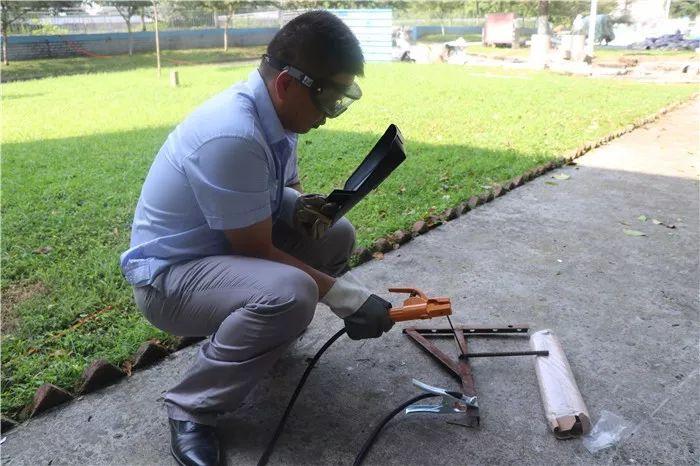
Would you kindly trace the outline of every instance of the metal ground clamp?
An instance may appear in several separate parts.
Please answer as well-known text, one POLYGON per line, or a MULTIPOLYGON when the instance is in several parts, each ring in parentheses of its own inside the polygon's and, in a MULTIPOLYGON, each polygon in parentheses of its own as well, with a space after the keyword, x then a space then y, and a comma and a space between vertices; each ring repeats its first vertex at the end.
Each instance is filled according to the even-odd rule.
POLYGON ((467 396, 459 392, 454 391, 450 391, 440 388, 428 385, 413 378, 412 383, 426 392, 437 395, 441 397, 441 403, 437 404, 414 404, 405 408, 405 414, 420 413, 457 414, 461 413, 466 414, 468 407, 478 408, 477 396, 467 396))

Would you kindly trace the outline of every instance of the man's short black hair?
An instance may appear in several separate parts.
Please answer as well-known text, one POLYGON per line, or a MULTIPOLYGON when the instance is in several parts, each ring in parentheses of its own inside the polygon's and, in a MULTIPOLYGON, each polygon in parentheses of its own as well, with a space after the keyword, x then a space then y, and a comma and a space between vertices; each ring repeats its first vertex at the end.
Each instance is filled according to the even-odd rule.
POLYGON ((364 72, 364 59, 359 42, 347 25, 341 21, 338 17, 327 11, 317 10, 301 14, 282 27, 268 45, 267 50, 268 55, 284 63, 295 67, 316 79, 331 77, 339 73, 343 73, 362 76, 364 72))

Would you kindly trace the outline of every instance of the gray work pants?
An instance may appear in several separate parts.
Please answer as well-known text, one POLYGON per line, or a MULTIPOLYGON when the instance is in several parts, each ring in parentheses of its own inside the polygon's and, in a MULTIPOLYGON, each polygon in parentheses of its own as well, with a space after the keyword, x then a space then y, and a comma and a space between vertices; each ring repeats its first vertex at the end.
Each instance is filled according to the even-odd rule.
MULTIPOLYGON (((134 288, 135 302, 146 318, 159 329, 178 336, 210 336, 199 349, 196 359, 181 381, 164 394, 168 417, 216 426, 217 417, 235 410, 254 386, 271 368, 281 355, 312 320, 318 300, 318 288, 313 279, 300 269, 273 261, 232 255, 206 257, 174 265, 158 276, 152 285, 134 288)), ((314 240, 295 231, 283 221, 277 221, 273 228, 273 241, 276 246, 315 268, 333 276, 338 276, 348 270, 348 260, 355 243, 355 229, 344 217, 330 229, 322 239, 314 240)))

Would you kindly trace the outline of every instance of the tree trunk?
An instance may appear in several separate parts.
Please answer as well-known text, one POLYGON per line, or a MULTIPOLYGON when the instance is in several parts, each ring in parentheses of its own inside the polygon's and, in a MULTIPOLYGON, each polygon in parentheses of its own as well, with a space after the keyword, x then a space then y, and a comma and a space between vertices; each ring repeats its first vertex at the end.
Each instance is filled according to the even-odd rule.
POLYGON ((142 7, 140 12, 142 28, 142 32, 146 32, 145 15, 144 7, 142 7))
POLYGON ((538 4, 537 32, 537 34, 542 35, 546 35, 550 34, 549 25, 549 1, 544 0, 540 0, 538 4))
POLYGON ((132 26, 131 24, 130 19, 126 21, 128 32, 128 52, 129 56, 133 56, 133 43, 132 26))
POLYGON ((0 17, 0 25, 2 28, 2 59, 5 66, 9 65, 8 48, 8 32, 7 32, 9 25, 8 15, 6 10, 7 6, 5 2, 2 2, 1 6, 0 17))
POLYGON ((227 14, 224 27, 224 52, 228 51, 228 31, 229 21, 229 17, 227 14))
POLYGON ((155 40, 156 46, 157 68, 157 75, 159 79, 161 76, 161 65, 160 54, 159 35, 158 12, 157 4, 157 0, 153 0, 153 5, 155 28, 155 40))
POLYGON ((9 66, 8 47, 8 36, 6 28, 3 28, 2 35, 3 39, 2 48, 3 62, 5 66, 9 66))

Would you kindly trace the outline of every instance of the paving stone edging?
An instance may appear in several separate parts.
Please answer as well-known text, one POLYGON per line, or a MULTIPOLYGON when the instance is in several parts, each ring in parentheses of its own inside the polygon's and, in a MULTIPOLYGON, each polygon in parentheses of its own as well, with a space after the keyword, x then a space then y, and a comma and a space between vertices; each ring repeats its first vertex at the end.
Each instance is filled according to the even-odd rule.
MULTIPOLYGON (((577 158, 596 148, 633 130, 655 121, 668 112, 689 103, 698 97, 700 93, 695 93, 687 99, 670 104, 651 115, 640 119, 596 140, 588 142, 575 149, 568 151, 558 158, 533 168, 505 182, 493 185, 491 189, 463 201, 439 214, 432 214, 415 222, 410 230, 398 230, 392 234, 376 239, 370 247, 356 249, 353 254, 353 258, 358 265, 374 259, 382 259, 384 253, 397 249, 418 236, 426 233, 438 226, 466 214, 480 205, 487 203, 528 182, 554 169, 571 163, 577 158)), ((133 371, 148 367, 158 362, 174 352, 197 343, 207 337, 178 337, 173 347, 167 347, 152 339, 143 343, 131 358, 118 367, 103 359, 95 360, 84 372, 74 393, 69 392, 49 383, 45 383, 36 390, 33 400, 21 410, 17 420, 4 415, 0 419, 0 430, 4 433, 16 426, 20 422, 32 418, 48 410, 105 387, 114 384, 124 377, 130 376, 133 371)))

